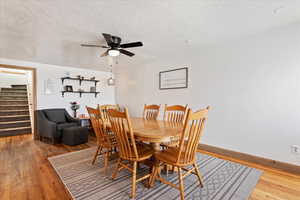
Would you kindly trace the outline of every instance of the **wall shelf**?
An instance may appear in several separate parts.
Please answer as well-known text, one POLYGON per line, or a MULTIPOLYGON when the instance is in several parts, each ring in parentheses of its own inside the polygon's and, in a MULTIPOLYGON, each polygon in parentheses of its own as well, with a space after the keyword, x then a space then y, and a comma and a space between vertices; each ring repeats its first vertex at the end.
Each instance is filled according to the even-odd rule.
POLYGON ((82 95, 83 94, 94 94, 96 99, 97 95, 101 92, 95 92, 81 91, 61 91, 62 95, 63 98, 64 96, 64 94, 67 93, 78 93, 81 99, 82 95))
POLYGON ((72 80, 79 81, 79 85, 81 86, 81 83, 84 82, 94 82, 95 86, 96 88, 96 86, 99 81, 99 80, 84 79, 77 78, 67 77, 62 77, 61 80, 62 80, 62 84, 64 84, 64 81, 67 80, 72 80))

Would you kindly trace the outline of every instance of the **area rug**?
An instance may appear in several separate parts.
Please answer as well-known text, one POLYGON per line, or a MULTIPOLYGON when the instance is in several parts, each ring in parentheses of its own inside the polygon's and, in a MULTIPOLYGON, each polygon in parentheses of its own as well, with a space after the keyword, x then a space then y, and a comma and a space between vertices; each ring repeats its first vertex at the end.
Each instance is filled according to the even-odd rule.
MULTIPOLYGON (((68 153, 61 155, 48 158, 51 164, 64 184, 74 200, 119 200, 130 199, 131 187, 131 173, 123 169, 115 180, 110 179, 111 175, 116 166, 116 161, 110 161, 110 167, 107 174, 104 173, 103 166, 103 158, 99 157, 95 165, 91 164, 92 158, 95 152, 95 148, 89 148, 89 149, 68 153)), ((210 200, 247 200, 258 181, 262 171, 236 163, 220 159, 203 154, 197 153, 197 163, 204 180, 204 187, 200 189, 197 178, 194 174, 189 175, 184 179, 185 193, 185 199, 210 200)), ((179 191, 167 185, 157 182, 154 187, 149 189, 145 187, 143 182, 137 184, 137 195, 136 199, 170 200, 180 199, 179 191)), ((178 183, 177 173, 162 176, 177 185, 178 183)), ((149 172, 149 169, 142 164, 138 172, 138 177, 149 172)))

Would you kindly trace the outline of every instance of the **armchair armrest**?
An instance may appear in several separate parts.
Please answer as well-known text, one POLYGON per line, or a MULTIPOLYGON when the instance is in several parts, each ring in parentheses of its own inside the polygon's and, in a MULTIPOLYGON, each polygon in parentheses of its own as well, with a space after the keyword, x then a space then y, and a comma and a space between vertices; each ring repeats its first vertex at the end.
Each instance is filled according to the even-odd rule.
POLYGON ((78 124, 80 127, 81 123, 80 119, 78 119, 71 117, 67 111, 65 111, 65 116, 68 122, 74 122, 78 124))
POLYGON ((57 132, 57 127, 56 123, 48 120, 42 111, 37 110, 36 112, 37 120, 37 130, 39 135, 42 136, 49 138, 58 138, 60 137, 60 133, 57 132))

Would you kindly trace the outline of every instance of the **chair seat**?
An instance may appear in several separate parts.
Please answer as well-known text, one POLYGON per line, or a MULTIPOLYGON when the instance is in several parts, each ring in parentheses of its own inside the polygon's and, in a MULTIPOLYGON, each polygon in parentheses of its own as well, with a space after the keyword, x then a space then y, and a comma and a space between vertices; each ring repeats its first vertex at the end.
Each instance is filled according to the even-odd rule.
MULTIPOLYGON (((157 151, 154 155, 156 159, 167 164, 178 166, 180 166, 180 167, 188 165, 194 162, 194 160, 192 160, 189 162, 184 162, 184 160, 183 156, 181 156, 181 157, 178 163, 177 162, 178 155, 179 151, 179 148, 177 147, 169 147, 168 149, 158 152, 157 151)), ((181 152, 181 155, 185 155, 184 154, 184 152, 181 152)), ((195 156, 194 157, 195 159, 195 156)))
POLYGON ((142 161, 150 158, 154 154, 154 150, 153 149, 150 145, 142 143, 136 143, 136 146, 139 159, 138 157, 138 159, 134 157, 129 160, 136 161, 142 161))

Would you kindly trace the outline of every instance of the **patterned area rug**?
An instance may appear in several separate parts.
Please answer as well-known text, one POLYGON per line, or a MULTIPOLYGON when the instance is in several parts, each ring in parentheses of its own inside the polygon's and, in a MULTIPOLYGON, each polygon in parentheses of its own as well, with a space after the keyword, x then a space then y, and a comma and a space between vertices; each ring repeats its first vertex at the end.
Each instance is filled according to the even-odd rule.
MULTIPOLYGON (((116 161, 109 161, 110 167, 106 176, 103 169, 103 160, 100 156, 95 165, 90 164, 96 148, 89 148, 89 149, 68 153, 61 155, 48 158, 53 167, 70 193, 74 200, 119 200, 130 199, 129 195, 131 191, 131 174, 126 170, 122 170, 114 181, 110 178, 112 172, 116 166, 116 161)), ((257 183, 262 172, 258 170, 236 163, 220 159, 203 154, 198 153, 198 166, 204 180, 204 187, 200 188, 198 184, 198 180, 196 176, 192 174, 187 176, 184 180, 185 192, 185 199, 210 200, 244 200, 248 198, 257 183)), ((157 182, 154 187, 147 189, 142 182, 137 184, 137 199, 151 199, 155 200, 180 199, 179 191, 167 185, 157 182)), ((178 185, 177 173, 161 176, 178 185)), ((149 168, 145 166, 141 165, 138 173, 138 177, 149 172, 149 168)))

